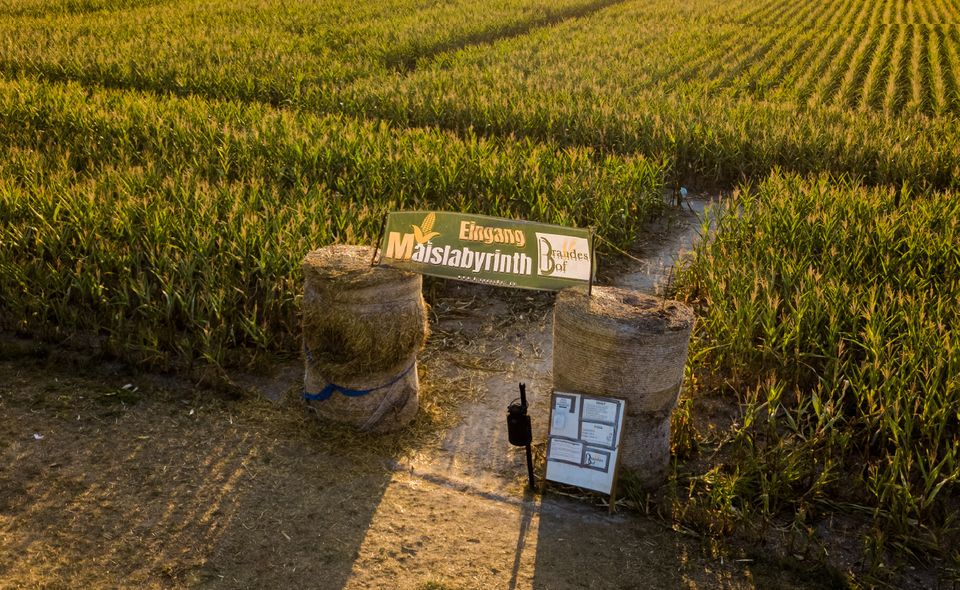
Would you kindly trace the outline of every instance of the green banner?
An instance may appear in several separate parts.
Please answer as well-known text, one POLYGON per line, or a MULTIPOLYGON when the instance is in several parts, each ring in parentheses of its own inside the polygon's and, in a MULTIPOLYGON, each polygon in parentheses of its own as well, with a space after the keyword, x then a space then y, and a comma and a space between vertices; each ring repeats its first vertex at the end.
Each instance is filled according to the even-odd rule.
POLYGON ((593 271, 592 236, 589 230, 461 213, 419 211, 415 212, 395 212, 388 215, 380 253, 380 263, 424 274, 499 286, 547 290, 558 290, 572 286, 588 284, 593 271))

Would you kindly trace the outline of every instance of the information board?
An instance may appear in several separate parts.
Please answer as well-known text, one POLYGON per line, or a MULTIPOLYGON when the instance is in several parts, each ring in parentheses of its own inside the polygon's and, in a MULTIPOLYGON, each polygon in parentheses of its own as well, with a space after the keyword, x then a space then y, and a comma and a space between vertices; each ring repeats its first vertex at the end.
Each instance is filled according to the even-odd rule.
POLYGON ((625 400, 591 396, 577 393, 554 392, 551 398, 551 412, 547 451, 546 480, 572 485, 611 495, 616 475, 625 408, 625 400))
POLYGON ((380 263, 424 274, 497 286, 549 290, 558 290, 573 286, 588 286, 593 273, 593 236, 589 230, 478 215, 436 211, 390 212, 387 217, 380 247, 380 263))

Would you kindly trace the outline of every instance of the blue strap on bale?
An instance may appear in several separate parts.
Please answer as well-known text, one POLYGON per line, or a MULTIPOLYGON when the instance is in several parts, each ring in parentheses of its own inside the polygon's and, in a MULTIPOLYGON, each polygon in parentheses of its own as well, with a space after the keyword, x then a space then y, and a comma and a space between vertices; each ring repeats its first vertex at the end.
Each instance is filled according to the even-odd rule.
MULTIPOLYGON (((359 397, 390 387, 405 377, 416 365, 416 360, 410 366, 386 384, 376 387, 368 389, 353 389, 337 385, 333 383, 329 383, 320 391, 316 393, 310 393, 304 387, 303 394, 303 399, 309 401, 323 401, 329 399, 336 391, 347 397, 359 397)), ((307 358, 312 361, 312 356, 309 351, 306 351, 307 358)))

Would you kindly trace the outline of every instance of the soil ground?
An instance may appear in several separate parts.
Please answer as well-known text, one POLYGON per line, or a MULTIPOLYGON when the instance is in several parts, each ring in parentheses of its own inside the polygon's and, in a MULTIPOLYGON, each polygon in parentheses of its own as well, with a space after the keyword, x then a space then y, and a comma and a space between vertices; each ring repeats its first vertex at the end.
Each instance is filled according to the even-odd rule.
MULTIPOLYGON (((0 352, 0 588, 181 588, 459 589, 516 588, 829 588, 833 580, 820 578, 799 559, 780 559, 758 547, 710 542, 673 527, 664 520, 625 508, 612 515, 596 500, 549 486, 542 494, 526 491, 523 451, 508 446, 504 414, 520 380, 528 383, 538 454, 542 454, 550 378, 550 295, 501 294, 485 287, 429 281, 433 335, 421 359, 420 374, 425 404, 412 428, 373 439, 316 420, 298 399, 300 367, 294 364, 248 380, 260 394, 232 400, 177 377, 143 374, 122 366, 95 362, 7 338, 0 352), (445 396, 459 403, 436 403, 445 396)), ((621 275, 627 284, 657 290, 637 268, 621 275)))
MULTIPOLYGON (((456 458, 443 447, 451 443, 449 435, 424 443, 416 452, 392 453, 397 440, 380 441, 371 448, 338 432, 330 440, 301 405, 252 399, 227 400, 210 391, 94 368, 87 371, 49 360, 24 358, 0 362, 0 538, 0 588, 186 587, 237 588, 474 588, 809 587, 802 573, 733 549, 718 549, 672 529, 659 520, 623 510, 612 516, 602 508, 551 492, 537 496, 524 491, 521 471, 487 472, 470 456, 456 458), (123 388, 132 379, 138 389, 123 388)), ((521 457, 488 433, 491 453, 522 465, 521 457)))

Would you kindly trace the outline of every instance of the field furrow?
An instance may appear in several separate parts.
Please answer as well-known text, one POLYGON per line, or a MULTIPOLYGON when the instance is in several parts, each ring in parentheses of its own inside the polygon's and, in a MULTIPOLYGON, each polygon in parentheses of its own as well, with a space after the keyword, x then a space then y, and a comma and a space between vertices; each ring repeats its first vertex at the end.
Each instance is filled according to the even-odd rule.
POLYGON ((861 85, 861 95, 858 102, 860 110, 876 109, 880 107, 887 87, 886 82, 887 75, 892 67, 891 58, 897 42, 902 34, 902 27, 891 25, 884 25, 883 30, 875 50, 871 52, 873 56, 861 85), (895 31, 898 37, 894 37, 895 31))
POLYGON ((896 37, 889 58, 889 65, 887 75, 882 93, 882 109, 889 114, 895 114, 903 105, 901 98, 905 90, 909 90, 910 60, 910 47, 909 39, 913 32, 913 27, 907 24, 898 24, 896 37))
POLYGON ((936 115, 942 114, 947 107, 948 88, 953 87, 948 80, 948 73, 944 71, 943 64, 945 59, 943 55, 943 40, 941 28, 933 25, 929 31, 928 40, 928 55, 931 104, 932 112, 936 115))
POLYGON ((912 29, 912 37, 910 47, 910 70, 908 79, 904 82, 905 86, 903 102, 908 110, 927 112, 933 112, 931 90, 933 84, 930 78, 929 53, 925 51, 929 44, 929 25, 915 25, 912 29))
POLYGON ((875 26, 881 2, 877 2, 871 6, 864 4, 858 4, 859 10, 848 35, 837 35, 838 40, 843 40, 842 44, 836 54, 823 54, 823 60, 827 66, 818 77, 810 79, 801 91, 801 96, 809 95, 810 104, 828 104, 842 86, 849 69, 849 64, 860 45, 864 43, 869 31, 875 26))
POLYGON ((960 49, 960 29, 957 27, 944 27, 944 36, 942 46, 945 50, 946 57, 945 66, 946 75, 944 80, 948 82, 946 88, 946 102, 948 110, 954 112, 960 112, 960 49))
POLYGON ((791 73, 790 77, 796 79, 794 92, 798 102, 802 103, 822 94, 821 89, 830 85, 833 72, 839 70, 839 64, 853 45, 853 36, 867 17, 868 11, 863 9, 863 4, 854 0, 847 3, 840 21, 829 29, 830 31, 843 30, 851 31, 851 35, 842 35, 832 34, 825 42, 821 42, 821 46, 815 56, 811 57, 809 62, 798 62, 797 66, 791 73))
POLYGON ((429 44, 421 45, 415 41, 400 49, 384 51, 382 60, 389 66, 401 70, 412 70, 420 60, 429 60, 440 54, 457 50, 474 45, 494 43, 501 40, 524 35, 535 29, 554 25, 567 20, 586 17, 595 12, 628 0, 591 0, 583 3, 557 7, 547 6, 542 12, 523 19, 484 29, 468 32, 458 37, 439 40, 429 44))

